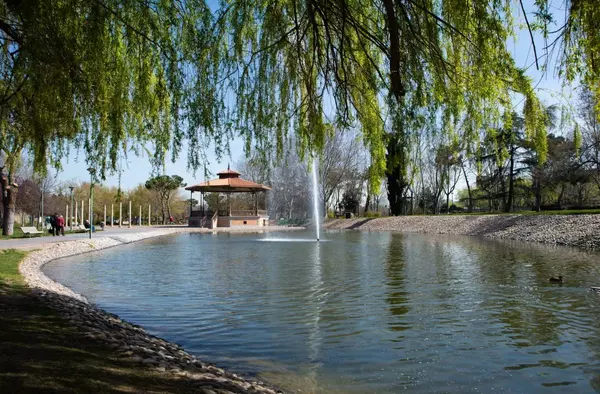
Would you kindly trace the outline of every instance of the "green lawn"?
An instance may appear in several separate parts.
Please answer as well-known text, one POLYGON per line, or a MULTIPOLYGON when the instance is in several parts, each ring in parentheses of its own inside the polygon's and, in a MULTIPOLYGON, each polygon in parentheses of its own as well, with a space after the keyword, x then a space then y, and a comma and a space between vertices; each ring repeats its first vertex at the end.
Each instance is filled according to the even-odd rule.
POLYGON ((25 253, 20 251, 8 250, 0 252, 0 388, 2 393, 47 393, 70 392, 84 393, 105 392, 196 392, 201 381, 195 382, 166 373, 161 373, 141 365, 123 356, 119 356, 112 350, 101 343, 89 340, 71 324, 33 295, 18 272, 18 266, 25 253))

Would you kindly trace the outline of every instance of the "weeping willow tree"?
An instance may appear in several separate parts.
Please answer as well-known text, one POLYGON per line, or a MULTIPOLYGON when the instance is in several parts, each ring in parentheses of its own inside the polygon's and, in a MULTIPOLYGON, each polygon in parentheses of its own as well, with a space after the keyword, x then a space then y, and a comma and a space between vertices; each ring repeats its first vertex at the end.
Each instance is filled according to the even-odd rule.
POLYGON ((2 155, 2 185, 4 209, 4 234, 11 234, 17 188, 14 177, 18 158, 25 152, 38 172, 45 172, 49 164, 60 168, 71 145, 83 149, 87 165, 95 170, 96 178, 103 179, 107 171, 116 170, 120 156, 129 152, 140 153, 148 150, 153 163, 159 168, 169 151, 174 159, 180 152, 184 141, 190 142, 189 164, 197 169, 204 160, 205 147, 210 140, 220 149, 225 149, 227 138, 219 128, 224 99, 216 88, 214 68, 219 64, 219 47, 214 45, 212 12, 203 1, 189 0, 182 2, 160 1, 76 0, 0 0, 0 148, 2 155))
MULTIPOLYGON (((525 95, 525 131, 544 157, 545 134, 543 112, 530 81, 515 65, 504 45, 514 29, 513 16, 522 3, 505 0, 464 1, 460 0, 225 0, 211 8, 201 0, 172 1, 106 0, 0 0, 0 148, 3 152, 2 183, 5 218, 4 233, 13 232, 10 217, 18 187, 13 179, 17 156, 26 151, 38 172, 44 172, 49 163, 59 168, 71 144, 84 150, 87 163, 100 178, 117 166, 120 155, 150 151, 153 164, 159 168, 170 152, 173 160, 186 144, 189 167, 195 169, 204 165, 206 148, 212 142, 219 154, 226 151, 230 137, 245 137, 247 150, 256 149, 267 155, 273 149, 281 154, 292 132, 301 154, 322 150, 331 122, 338 128, 358 125, 371 157, 371 184, 376 185, 382 176, 387 176, 393 211, 398 214, 398 198, 406 187, 408 155, 412 130, 440 130, 468 142, 468 151, 476 149, 479 131, 502 119, 502 113, 511 106, 511 91, 525 95)), ((596 0, 566 0, 567 18, 563 27, 553 32, 548 0, 535 0, 536 14, 530 30, 562 48, 561 67, 568 79, 584 78, 599 96, 598 48, 598 9, 596 0)))
MULTIPOLYGON (((433 133, 438 122, 451 139, 459 138, 465 142, 467 155, 476 150, 481 131, 499 124, 514 110, 510 94, 517 93, 525 97, 524 113, 526 135, 534 144, 543 163, 546 153, 546 132, 543 108, 534 91, 532 81, 515 64, 506 47, 506 41, 515 33, 513 15, 525 7, 519 2, 494 0, 468 2, 461 0, 335 0, 331 1, 285 0, 268 2, 253 0, 230 1, 224 0, 217 15, 225 53, 222 72, 228 77, 226 88, 235 93, 234 123, 246 138, 248 149, 252 145, 265 153, 274 147, 280 153, 289 130, 297 131, 300 152, 320 151, 327 136, 326 122, 336 122, 337 128, 357 124, 362 130, 363 141, 370 153, 372 185, 383 175, 387 176, 390 205, 393 215, 401 212, 401 197, 406 187, 411 133, 423 129, 433 133)), ((527 21, 532 36, 539 29, 546 39, 553 33, 563 45, 563 65, 571 78, 584 72, 586 78, 597 80, 596 44, 598 6, 594 0, 566 1, 570 8, 564 29, 554 32, 549 31, 552 20, 547 1, 538 0, 535 20, 527 21), (580 51, 573 48, 582 44, 590 50, 580 51)))

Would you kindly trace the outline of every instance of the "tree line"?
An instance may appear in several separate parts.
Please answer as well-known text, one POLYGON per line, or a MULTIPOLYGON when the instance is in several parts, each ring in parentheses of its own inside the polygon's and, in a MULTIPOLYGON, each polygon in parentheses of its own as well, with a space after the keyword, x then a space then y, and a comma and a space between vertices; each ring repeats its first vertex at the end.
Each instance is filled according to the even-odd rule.
MULTIPOLYGON (((545 137, 546 159, 541 163, 539 155, 525 135, 525 120, 521 114, 514 112, 510 115, 510 120, 500 123, 498 127, 482 130, 481 143, 474 152, 467 152, 468 144, 456 138, 452 139, 440 132, 427 138, 414 132, 418 139, 408 152, 410 163, 407 172, 407 184, 400 198, 402 214, 430 214, 456 212, 503 212, 598 208, 600 203, 600 126, 595 98, 586 87, 582 86, 577 100, 571 108, 552 104, 543 108, 549 134, 545 137)), ((267 165, 255 158, 242 159, 237 165, 244 175, 257 182, 270 185, 273 189, 269 194, 269 210, 273 218, 308 219, 313 215, 311 165, 317 165, 320 212, 331 217, 347 212, 370 216, 391 214, 388 196, 390 192, 385 178, 379 178, 378 188, 373 188, 369 180, 370 162, 369 152, 360 141, 360 134, 337 130, 327 136, 322 153, 311 160, 302 160, 290 144, 283 162, 267 165)))
MULTIPOLYGON (((181 187, 185 186, 181 177, 175 176, 156 176, 143 183, 126 190, 116 186, 111 187, 100 184, 93 184, 93 223, 97 225, 104 220, 105 206, 107 224, 110 224, 112 207, 114 220, 127 220, 134 217, 139 224, 141 219, 147 224, 149 212, 152 223, 161 224, 169 224, 171 216, 177 222, 186 221, 189 214, 189 202, 181 193, 181 187), (120 204, 122 208, 122 218, 119 214, 120 204), (129 205, 131 201, 132 212, 129 212, 129 205), (142 214, 140 219, 140 206, 142 214)), ((41 177, 37 176, 30 167, 23 166, 16 177, 20 185, 20 191, 16 198, 15 211, 15 222, 21 225, 43 225, 45 217, 57 214, 61 214, 68 218, 71 214, 74 221, 76 206, 78 210, 77 217, 78 225, 90 216, 88 212, 92 185, 88 182, 58 181, 56 177, 48 175, 41 177), (84 217, 81 216, 82 202, 84 206, 84 217), (69 213, 65 212, 68 205, 69 213)))

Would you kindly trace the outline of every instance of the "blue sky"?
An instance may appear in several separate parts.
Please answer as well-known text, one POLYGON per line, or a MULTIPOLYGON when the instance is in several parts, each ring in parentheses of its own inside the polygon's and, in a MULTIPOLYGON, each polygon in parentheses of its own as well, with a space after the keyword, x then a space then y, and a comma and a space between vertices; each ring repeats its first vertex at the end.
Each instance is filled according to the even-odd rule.
MULTIPOLYGON (((555 75, 554 64, 549 65, 548 72, 544 75, 533 66, 534 58, 530 38, 527 30, 520 30, 515 43, 511 38, 508 44, 508 48, 512 53, 518 65, 522 67, 528 67, 527 74, 531 76, 538 85, 538 93, 543 102, 548 105, 560 102, 565 105, 569 99, 570 89, 563 90, 560 82, 555 75), (564 93, 568 94, 566 98, 559 97, 564 93)), ((123 189, 129 189, 146 181, 151 175, 152 168, 147 157, 143 156, 137 157, 131 153, 127 160, 123 160, 123 170, 121 182, 123 189)), ((85 181, 89 179, 83 154, 72 149, 68 159, 64 160, 63 164, 64 170, 56 176, 61 181, 85 181)), ((206 165, 209 171, 214 175, 220 170, 227 168, 228 163, 233 166, 243 155, 243 143, 239 138, 231 141, 230 148, 231 156, 218 161, 210 148, 207 153, 208 161, 206 165)), ((181 175, 187 184, 197 183, 205 180, 201 170, 195 176, 187 169, 186 146, 183 147, 182 153, 175 163, 168 161, 166 165, 166 173, 170 175, 181 175)), ((107 178, 104 184, 111 186, 118 186, 118 176, 114 175, 107 178)), ((540 37, 536 37, 536 44, 538 55, 542 54, 544 43, 540 37)), ((556 14, 558 19, 562 21, 563 10, 557 7, 552 7, 552 12, 556 14)), ((528 11, 532 9, 533 0, 526 0, 525 4, 528 11)), ((517 21, 521 23, 523 19, 519 12, 517 21)), ((557 4, 562 5, 562 1, 554 0, 557 4)), ((534 17, 528 13, 530 20, 534 17)))

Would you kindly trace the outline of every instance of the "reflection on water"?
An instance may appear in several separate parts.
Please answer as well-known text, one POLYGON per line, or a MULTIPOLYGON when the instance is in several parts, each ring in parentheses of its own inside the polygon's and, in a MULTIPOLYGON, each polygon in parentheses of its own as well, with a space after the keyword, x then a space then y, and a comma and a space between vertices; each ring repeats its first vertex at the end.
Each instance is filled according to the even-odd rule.
MULTIPOLYGON (((48 274, 112 312, 182 346, 207 360, 241 373, 253 375, 292 391, 353 393, 410 391, 417 392, 485 392, 501 389, 516 392, 556 391, 600 392, 600 295, 586 290, 591 286, 600 285, 600 256, 572 249, 474 239, 379 233, 340 232, 327 235, 328 242, 255 242, 268 235, 219 234, 215 235, 187 234, 160 238, 54 262, 45 269, 48 274), (561 274, 567 279, 563 285, 550 284, 547 278, 561 274)), ((284 235, 306 240, 308 234, 284 235)))

